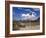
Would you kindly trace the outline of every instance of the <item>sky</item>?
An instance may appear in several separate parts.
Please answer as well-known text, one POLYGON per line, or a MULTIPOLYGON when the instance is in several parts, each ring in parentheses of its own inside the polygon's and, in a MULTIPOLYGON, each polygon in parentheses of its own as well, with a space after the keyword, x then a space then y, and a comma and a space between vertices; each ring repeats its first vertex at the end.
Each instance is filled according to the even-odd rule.
POLYGON ((40 18, 40 9, 38 8, 30 8, 26 7, 28 8, 22 7, 14 7, 12 8, 13 12, 12 10, 13 14, 13 20, 28 20, 26 19, 31 20, 37 20, 38 18, 39 16, 40 18))

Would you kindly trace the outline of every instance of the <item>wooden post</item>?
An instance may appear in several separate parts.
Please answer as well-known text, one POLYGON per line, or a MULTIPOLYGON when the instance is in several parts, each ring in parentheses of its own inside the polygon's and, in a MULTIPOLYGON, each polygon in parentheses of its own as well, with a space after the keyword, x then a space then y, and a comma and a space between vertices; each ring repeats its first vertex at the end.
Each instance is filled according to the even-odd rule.
POLYGON ((31 28, 34 29, 35 27, 35 22, 31 22, 31 28))

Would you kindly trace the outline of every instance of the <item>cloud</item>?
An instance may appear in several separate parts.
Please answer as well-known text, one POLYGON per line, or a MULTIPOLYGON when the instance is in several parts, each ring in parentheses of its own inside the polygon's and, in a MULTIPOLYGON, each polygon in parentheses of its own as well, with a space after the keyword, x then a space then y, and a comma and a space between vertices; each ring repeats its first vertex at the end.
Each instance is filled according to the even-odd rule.
POLYGON ((29 14, 22 14, 22 16, 26 16, 25 17, 29 16, 29 14))
POLYGON ((34 16, 35 12, 32 12, 32 15, 28 14, 30 13, 24 14, 22 14, 22 20, 37 20, 39 17, 40 16, 36 17, 35 14, 34 16), (33 13, 34 13, 34 14, 33 14, 33 13))
POLYGON ((18 9, 22 10, 23 9, 19 7, 18 9))
POLYGON ((41 9, 37 8, 34 8, 35 11, 39 11, 41 9))
POLYGON ((30 10, 30 9, 25 9, 25 11, 33 12, 30 10))
POLYGON ((22 10, 32 12, 30 9, 23 8, 19 8, 17 9, 22 10))

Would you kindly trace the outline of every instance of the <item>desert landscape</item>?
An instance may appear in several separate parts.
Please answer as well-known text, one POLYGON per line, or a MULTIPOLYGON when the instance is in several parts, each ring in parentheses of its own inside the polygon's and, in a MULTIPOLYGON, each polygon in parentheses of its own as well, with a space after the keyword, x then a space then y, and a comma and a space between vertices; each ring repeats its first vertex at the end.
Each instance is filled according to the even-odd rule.
POLYGON ((39 30, 40 28, 40 22, 38 21, 24 21, 26 20, 22 21, 21 20, 19 21, 13 21, 13 30, 39 30))

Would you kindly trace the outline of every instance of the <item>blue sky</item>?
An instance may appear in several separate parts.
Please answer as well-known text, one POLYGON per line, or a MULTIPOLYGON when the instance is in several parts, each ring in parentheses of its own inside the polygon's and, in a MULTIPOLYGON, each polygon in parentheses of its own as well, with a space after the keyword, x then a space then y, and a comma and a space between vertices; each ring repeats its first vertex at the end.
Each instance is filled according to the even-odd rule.
MULTIPOLYGON (((19 20, 27 17, 31 15, 30 14, 34 13, 32 14, 35 15, 35 17, 39 17, 40 15, 40 9, 38 8, 30 8, 18 7, 13 7, 13 12, 12 10, 13 14, 13 20, 19 20), (23 16, 22 17, 22 15, 23 15, 23 16), (25 15, 25 16, 24 17, 24 15, 25 15)), ((34 17, 34 19, 35 19, 35 18, 34 17)))

